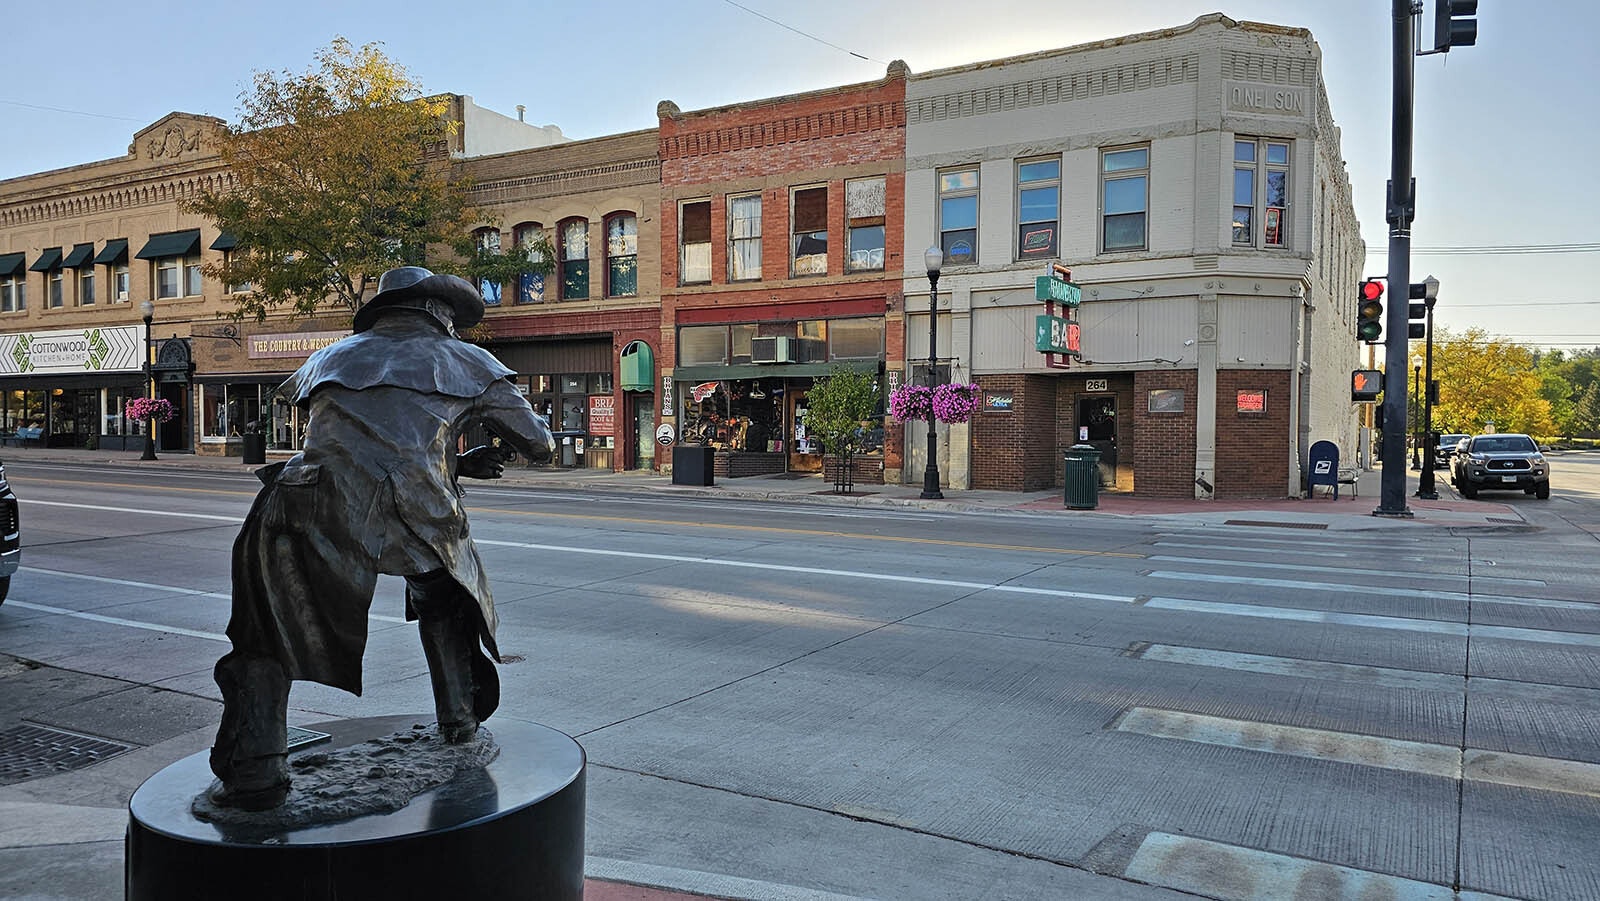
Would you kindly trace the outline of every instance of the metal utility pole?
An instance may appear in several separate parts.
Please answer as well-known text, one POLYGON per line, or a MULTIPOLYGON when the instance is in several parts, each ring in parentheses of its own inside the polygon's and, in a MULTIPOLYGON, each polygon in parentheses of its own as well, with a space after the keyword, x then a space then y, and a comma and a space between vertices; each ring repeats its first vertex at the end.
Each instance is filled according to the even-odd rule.
POLYGON ((1408 347, 1408 311, 1403 299, 1409 280, 1410 228, 1415 209, 1415 188, 1412 170, 1414 86, 1413 0, 1392 0, 1393 30, 1392 168, 1388 191, 1386 218, 1389 224, 1388 273, 1391 301, 1386 311, 1385 372, 1384 378, 1380 502, 1373 515, 1407 517, 1412 515, 1406 503, 1406 459, 1404 438, 1407 420, 1406 364, 1408 347))

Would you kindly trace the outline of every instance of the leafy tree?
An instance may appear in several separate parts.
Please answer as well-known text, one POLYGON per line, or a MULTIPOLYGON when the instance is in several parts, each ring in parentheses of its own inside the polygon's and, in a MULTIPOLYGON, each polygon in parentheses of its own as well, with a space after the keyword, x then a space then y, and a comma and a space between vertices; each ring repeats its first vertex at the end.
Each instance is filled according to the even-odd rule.
POLYGON ((874 374, 857 371, 844 366, 836 366, 827 377, 817 381, 806 395, 806 410, 803 420, 807 433, 823 443, 828 451, 841 457, 834 490, 842 492, 849 458, 861 440, 868 421, 878 410, 878 388, 874 374))
POLYGON ((1435 407, 1433 420, 1438 430, 1452 429, 1476 433, 1492 422, 1497 431, 1549 435, 1553 428, 1550 400, 1540 394, 1543 383, 1531 350, 1524 345, 1488 336, 1482 329, 1472 329, 1458 336, 1440 330, 1434 341, 1434 376, 1440 383, 1440 401, 1435 407))
MULTIPOLYGON (((478 215, 468 204, 465 181, 453 177, 448 154, 428 153, 429 146, 448 139, 457 127, 443 99, 425 97, 406 71, 371 43, 357 48, 340 36, 316 54, 316 65, 303 73, 255 72, 253 87, 240 95, 240 121, 224 127, 216 137, 221 157, 231 171, 232 183, 201 191, 185 205, 208 218, 238 242, 226 265, 207 264, 205 274, 229 284, 249 284, 251 291, 234 295, 233 317, 263 319, 271 312, 286 310, 291 317, 340 308, 352 315, 379 274, 393 266, 423 263, 426 247, 455 245, 478 215)), ((444 259, 431 264, 437 271, 461 270, 459 262, 444 259)))
POLYGON ((1574 432, 1591 436, 1600 433, 1600 381, 1591 381, 1589 385, 1583 392, 1574 406, 1572 421, 1574 432))

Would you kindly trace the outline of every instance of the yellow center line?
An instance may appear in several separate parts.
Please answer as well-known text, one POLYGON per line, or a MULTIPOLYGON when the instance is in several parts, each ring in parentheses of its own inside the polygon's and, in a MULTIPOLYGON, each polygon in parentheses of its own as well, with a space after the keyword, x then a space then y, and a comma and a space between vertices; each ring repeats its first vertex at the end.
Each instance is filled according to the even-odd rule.
MULTIPOLYGON (((850 532, 707 522, 698 522, 548 511, 513 510, 501 508, 474 506, 475 510, 512 516, 570 519, 616 523, 732 530, 763 533, 876 541, 1067 555, 1114 557, 1144 559, 1147 554, 1066 548, 1015 545, 908 536, 898 536, 850 532)), ((253 496, 256 492, 248 491, 118 483, 96 483, 96 487, 192 494, 212 494, 253 496)), ((83 482, 25 477, 11 480, 40 484, 56 484, 81 487, 83 482)))

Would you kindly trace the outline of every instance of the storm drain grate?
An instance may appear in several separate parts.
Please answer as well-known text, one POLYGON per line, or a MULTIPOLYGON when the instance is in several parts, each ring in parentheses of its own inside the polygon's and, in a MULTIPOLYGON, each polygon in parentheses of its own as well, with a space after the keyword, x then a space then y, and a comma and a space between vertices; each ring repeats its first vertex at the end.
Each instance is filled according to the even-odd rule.
POLYGON ((128 751, 132 746, 31 724, 21 724, 0 732, 0 785, 12 784, 48 775, 86 767, 128 751))
POLYGON ((1327 525, 1323 523, 1262 521, 1240 520, 1226 520, 1223 525, 1240 526, 1248 526, 1321 530, 1327 529, 1327 525))

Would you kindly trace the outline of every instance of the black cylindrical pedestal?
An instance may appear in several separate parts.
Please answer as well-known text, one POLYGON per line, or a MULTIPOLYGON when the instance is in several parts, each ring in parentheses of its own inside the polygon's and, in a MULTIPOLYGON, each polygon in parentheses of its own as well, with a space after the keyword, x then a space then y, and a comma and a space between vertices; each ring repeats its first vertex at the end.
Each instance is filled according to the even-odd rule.
MULTIPOLYGON (((488 766, 421 794, 400 810, 304 828, 221 826, 195 818, 189 804, 213 782, 205 752, 189 756, 153 775, 132 795, 126 854, 126 898, 130 901, 321 901, 426 897, 524 898, 579 901, 583 893, 585 758, 581 748, 571 737, 537 724, 497 717, 486 724, 502 751, 488 766)), ((381 717, 320 724, 309 727, 334 734, 331 742, 312 746, 307 753, 344 746, 405 730, 432 717, 381 717)))

